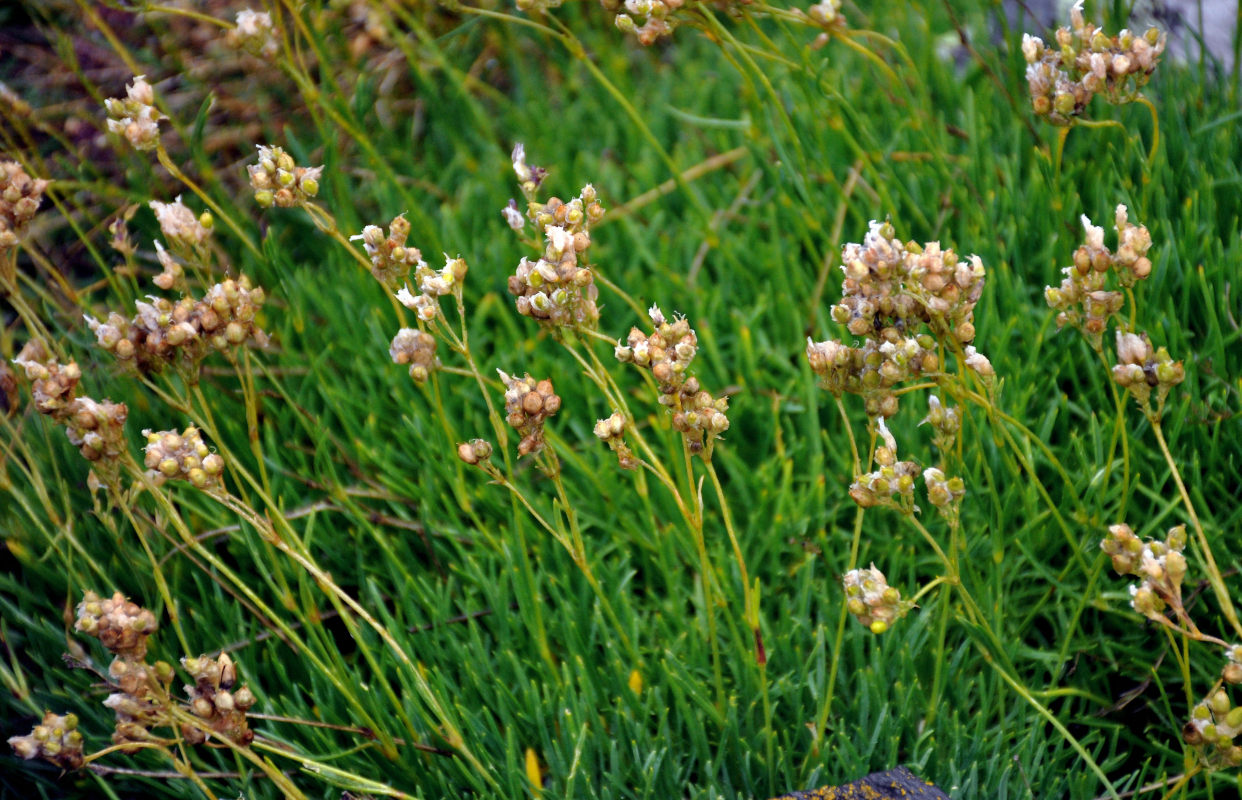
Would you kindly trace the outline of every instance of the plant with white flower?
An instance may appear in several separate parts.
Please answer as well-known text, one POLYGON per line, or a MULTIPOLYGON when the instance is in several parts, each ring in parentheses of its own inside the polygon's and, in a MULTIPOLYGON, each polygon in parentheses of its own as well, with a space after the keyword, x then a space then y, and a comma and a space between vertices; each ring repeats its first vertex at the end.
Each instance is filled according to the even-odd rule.
POLYGON ((876 417, 877 431, 883 443, 875 449, 874 460, 878 469, 856 477, 849 490, 850 497, 862 508, 869 508, 878 506, 892 508, 904 514, 911 514, 919 510, 914 504, 914 479, 919 473, 917 464, 911 461, 898 461, 896 439, 888 428, 883 417, 876 417))
POLYGON ((306 167, 298 166, 291 155, 278 146, 257 145, 259 159, 257 163, 246 167, 256 203, 266 208, 274 205, 281 208, 308 205, 311 198, 317 195, 324 167, 306 167))
POLYGON ((1113 367, 1112 374, 1114 382, 1126 389, 1150 420, 1157 421, 1161 419, 1169 390, 1184 380, 1185 370, 1181 362, 1173 360, 1166 346, 1155 349, 1146 334, 1134 334, 1119 328, 1116 334, 1117 364, 1113 367), (1156 401, 1153 407, 1151 400, 1154 388, 1156 401))
POLYGON ((235 26, 226 33, 226 41, 229 46, 242 50, 254 56, 266 59, 273 59, 278 52, 277 32, 269 12, 258 12, 248 8, 237 12, 235 26))
POLYGON ((405 365, 409 364, 409 376, 419 384, 425 383, 429 379, 431 372, 440 367, 440 362, 436 355, 437 340, 427 332, 409 328, 402 328, 392 341, 389 352, 394 363, 405 365))
POLYGON ((1120 289, 1128 289, 1151 274, 1152 264, 1147 255, 1152 243, 1150 234, 1145 226, 1130 224, 1126 205, 1117 205, 1114 218, 1118 239, 1118 248, 1115 254, 1105 246, 1103 228, 1092 224, 1085 214, 1081 218, 1085 233, 1084 242, 1073 254, 1073 264, 1062 269, 1065 278, 1058 287, 1045 286, 1045 299, 1049 306, 1058 312, 1056 319, 1058 328, 1068 325, 1081 331, 1095 350, 1100 351, 1102 347, 1102 335, 1107 327, 1109 319, 1121 311, 1125 300, 1122 290, 1109 287, 1109 275, 1114 276, 1120 289))
POLYGON ((872 565, 868 568, 851 570, 841 577, 846 597, 846 607, 848 612, 873 633, 878 635, 887 631, 895 621, 905 616, 916 605, 910 601, 903 601, 899 590, 889 585, 884 574, 872 565))
POLYGON ((134 147, 139 150, 151 150, 156 148, 159 140, 159 121, 166 118, 156 109, 153 89, 143 75, 138 75, 126 88, 126 98, 109 98, 105 100, 105 107, 109 117, 107 124, 108 130, 123 137, 134 147))
POLYGON ((415 265, 414 280, 419 289, 419 294, 414 294, 406 283, 395 295, 398 301, 407 308, 415 312, 421 322, 430 322, 441 317, 439 298, 451 294, 460 301, 462 289, 461 285, 468 271, 468 265, 461 257, 453 258, 445 254, 445 266, 438 270, 432 270, 420 257, 415 265))
POLYGON ((698 350, 697 335, 683 315, 669 321, 657 305, 647 311, 655 329, 649 336, 636 328, 632 328, 624 344, 619 342, 613 353, 619 361, 649 370, 656 381, 659 394, 658 402, 669 410, 674 429, 681 433, 688 450, 710 460, 714 439, 729 429, 728 397, 714 398, 710 392, 702 389, 698 378, 689 375, 688 369, 698 350))
POLYGON ((1101 93, 1111 105, 1127 103, 1138 98, 1140 89, 1148 82, 1166 45, 1167 35, 1154 28, 1149 28, 1140 36, 1124 28, 1116 37, 1107 36, 1099 27, 1085 19, 1082 0, 1071 8, 1071 25, 1056 30, 1056 47, 1047 46, 1040 38, 1024 34, 1021 47, 1023 56, 1028 65, 1026 75, 1033 109, 1037 115, 1058 126, 1069 126, 1081 115, 1092 98, 1101 93))

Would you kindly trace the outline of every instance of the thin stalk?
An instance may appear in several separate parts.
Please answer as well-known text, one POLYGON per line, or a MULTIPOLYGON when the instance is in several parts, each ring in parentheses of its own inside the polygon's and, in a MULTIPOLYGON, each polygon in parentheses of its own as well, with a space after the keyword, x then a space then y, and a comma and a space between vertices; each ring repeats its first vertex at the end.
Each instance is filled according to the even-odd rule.
POLYGON ((1151 424, 1157 440, 1191 521, 1205 564, 1207 577, 1224 615, 1237 635, 1242 638, 1242 627, 1220 570, 1216 563, 1205 533, 1181 476, 1180 471, 1170 451, 1164 436, 1161 423, 1156 420, 1151 424))
POLYGON ((156 152, 157 160, 172 176, 187 187, 209 207, 215 216, 222 220, 236 236, 256 258, 262 260, 262 254, 233 218, 220 206, 200 187, 173 163, 162 143, 157 143, 156 152))

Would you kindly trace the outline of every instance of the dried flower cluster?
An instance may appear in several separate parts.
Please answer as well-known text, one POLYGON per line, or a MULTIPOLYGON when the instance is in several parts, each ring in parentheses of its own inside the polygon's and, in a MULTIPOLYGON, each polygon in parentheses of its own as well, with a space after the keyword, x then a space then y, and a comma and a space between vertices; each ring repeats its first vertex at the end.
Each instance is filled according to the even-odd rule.
POLYGON ((198 489, 213 490, 221 488, 224 463, 223 458, 210 450, 203 441, 197 428, 191 426, 186 428, 179 434, 174 431, 155 432, 145 428, 143 434, 146 440, 144 464, 149 470, 148 474, 157 484, 167 480, 186 480, 198 489))
POLYGON ((129 321, 113 311, 103 323, 90 316, 85 318, 101 347, 123 362, 132 364, 142 372, 158 371, 167 365, 175 366, 190 382, 196 382, 201 362, 213 349, 221 351, 248 343, 258 347, 267 347, 268 337, 255 323, 256 314, 267 298, 263 289, 251 286, 248 278, 242 276, 237 279, 228 279, 211 287, 200 301, 186 295, 175 303, 163 298, 148 296, 149 302, 136 302, 138 314, 129 321))
POLYGON ((597 328, 599 316, 596 300, 598 293, 593 274, 586 261, 586 254, 591 244, 590 228, 604 217, 605 212, 592 185, 585 185, 578 196, 566 202, 555 196, 542 203, 534 196, 545 175, 545 170, 526 164, 524 145, 517 144, 512 155, 513 167, 524 196, 528 202, 525 220, 513 200, 502 212, 511 228, 522 231, 528 218, 545 239, 545 247, 537 262, 523 258, 508 282, 508 289, 515 298, 519 313, 533 318, 556 332, 563 328, 597 328))
POLYGON ((110 98, 105 100, 105 107, 109 117, 107 124, 108 130, 123 137, 134 147, 139 150, 154 150, 159 141, 159 121, 165 118, 154 106, 154 93, 150 84, 145 80, 145 76, 140 75, 135 77, 133 83, 126 87, 127 98, 110 98))
POLYGON ((544 446, 544 422, 558 411, 561 405, 561 398, 555 394, 551 380, 546 379, 537 382, 528 374, 523 378, 517 378, 497 370, 506 388, 505 396, 506 420, 522 437, 517 450, 521 456, 540 453, 544 446))
MULTIPOLYGON (((169 690, 176 673, 167 661, 147 662, 148 639, 159 627, 153 614, 117 593, 106 599, 89 590, 77 608, 76 630, 98 639, 114 656, 107 673, 112 692, 103 704, 115 712, 114 744, 122 745, 122 752, 136 752, 138 743, 168 741, 152 733, 151 728, 180 726, 184 740, 199 745, 214 737, 246 745, 253 739, 245 713, 256 702, 253 693, 245 687, 236 688, 237 674, 235 665, 226 653, 216 657, 183 658, 181 663, 194 681, 185 687, 189 710, 199 722, 187 722, 183 708, 173 703, 169 690)), ((42 757, 69 769, 82 766, 80 734, 75 738, 68 735, 76 726, 76 719, 53 717, 50 713, 29 737, 15 737, 8 742, 25 758, 42 757), (60 748, 47 746, 49 742, 62 744, 60 748)))
POLYGON ((416 329, 402 328, 392 341, 389 352, 394 363, 403 365, 408 364, 410 377, 420 384, 427 381, 431 372, 439 367, 440 363, 435 354, 437 343, 434 337, 427 333, 416 329))
POLYGON ((237 13, 235 27, 229 30, 226 36, 226 41, 229 46, 242 50, 252 55, 266 59, 274 58, 279 50, 274 24, 268 12, 257 12, 248 8, 237 13))
POLYGON ((292 156, 277 146, 258 145, 259 163, 246 167, 256 203, 264 208, 274 206, 286 208, 304 204, 318 194, 319 182, 324 166, 308 167, 297 166, 292 156))
POLYGON ((78 397, 76 392, 82 373, 75 362, 60 366, 39 340, 30 340, 14 361, 32 383, 32 392, 36 409, 65 427, 67 437, 85 459, 94 463, 100 469, 101 477, 108 485, 117 486, 121 458, 127 452, 124 431, 128 410, 125 405, 106 400, 100 402, 88 397, 78 397))
POLYGON ((898 590, 888 585, 885 577, 873 564, 870 568, 851 570, 841 578, 847 599, 847 611, 875 634, 880 634, 888 630, 892 622, 904 616, 915 604, 902 600, 898 590))
POLYGON ((1114 381, 1127 390, 1147 416, 1157 419, 1161 417, 1169 389, 1185 380, 1185 371, 1181 362, 1172 359, 1166 347, 1154 349, 1148 336, 1125 332, 1119 329, 1116 338, 1117 362, 1112 371, 1114 381), (1153 388, 1156 394, 1156 405, 1152 407, 1151 398, 1153 388))
POLYGON ((615 356, 619 361, 650 370, 657 383, 659 394, 658 402, 670 410, 673 428, 680 433, 691 452, 708 452, 716 437, 729 429, 727 397, 715 398, 707 391, 702 389, 698 379, 688 374, 688 368, 697 353, 697 336, 685 317, 678 316, 671 323, 656 305, 648 310, 654 329, 650 336, 633 327, 624 343, 615 347, 615 356))
POLYGON ((405 246, 411 227, 403 214, 391 220, 387 237, 379 226, 371 225, 365 226, 361 234, 350 237, 351 241, 361 240, 372 264, 371 274, 391 293, 395 293, 407 283, 410 268, 425 267, 420 250, 405 246))
POLYGON ((922 471, 927 490, 929 503, 947 513, 955 513, 957 507, 965 493, 964 481, 959 476, 947 477, 941 468, 931 467, 922 471))
POLYGON ((845 392, 862 395, 868 417, 890 417, 897 413, 899 405, 896 389, 902 384, 939 370, 940 362, 935 349, 935 341, 928 333, 915 337, 899 338, 895 341, 867 340, 863 347, 855 348, 834 340, 814 342, 808 338, 806 353, 809 364, 820 380, 820 386, 838 396, 845 392))
POLYGON ((604 0, 602 4, 606 10, 616 13, 614 20, 616 27, 623 32, 634 35, 642 46, 650 46, 663 37, 670 36, 678 23, 672 15, 685 5, 685 0, 618 0, 604 0))
POLYGON ((420 290, 419 295, 414 295, 406 284, 396 294, 397 299, 406 307, 416 312, 419 319, 424 322, 430 322, 440 314, 439 298, 451 294, 459 297, 461 290, 461 284, 467 274, 468 266, 463 258, 449 258, 446 253, 444 266, 439 271, 431 269, 420 257, 415 265, 414 278, 420 290))
POLYGON ((13 361, 16 366, 22 369, 27 379, 32 382, 32 395, 37 411, 62 422, 70 414, 82 373, 75 361, 62 366, 49 352, 41 341, 33 339, 26 344, 13 361))
POLYGON ((245 686, 235 689, 237 678, 236 667, 226 652, 215 658, 205 656, 182 658, 181 663, 194 682, 185 686, 190 710, 211 732, 204 730, 198 724, 182 723, 182 734, 188 743, 197 744, 205 743, 210 736, 227 739, 245 745, 253 741, 254 733, 248 727, 246 712, 256 701, 254 694, 245 686))
POLYGON ((862 508, 880 506, 893 508, 908 514, 916 509, 914 505, 914 479, 919 473, 918 465, 911 461, 898 461, 895 438, 885 424, 884 418, 877 418, 877 428, 883 444, 876 447, 874 459, 878 469, 856 477, 849 490, 850 497, 862 508))
POLYGON ((32 179, 18 162, 0 162, 0 253, 16 246, 20 235, 34 217, 42 200, 43 194, 49 183, 46 179, 32 179))
POLYGON ((1176 611, 1182 610, 1181 588, 1187 569, 1187 564, 1183 552, 1187 541, 1185 526, 1180 525, 1168 530, 1164 541, 1141 541, 1127 524, 1122 523, 1109 526, 1107 537, 1101 542, 1101 548, 1110 556, 1115 570, 1120 574, 1138 577, 1142 581, 1130 587, 1131 605, 1141 615, 1162 622, 1165 609, 1171 606, 1176 611))
POLYGON ((1055 125, 1066 126, 1081 114, 1095 94, 1100 93, 1112 104, 1131 102, 1148 81, 1166 45, 1167 35, 1152 27, 1139 37, 1124 28, 1116 37, 1110 37, 1094 24, 1085 20, 1082 9, 1083 3, 1079 0, 1071 10, 1071 27, 1060 27, 1056 33, 1056 47, 1047 47, 1041 39, 1027 35, 1023 36, 1022 53, 1028 65, 1026 74, 1034 112, 1055 125))
POLYGON ((180 195, 171 204, 153 200, 148 204, 155 214, 162 233, 174 251, 194 250, 205 245, 210 237, 214 223, 212 215, 207 211, 197 215, 182 202, 180 195))
POLYGON ((150 738, 149 728, 158 721, 160 705, 153 693, 160 678, 171 678, 171 669, 164 661, 154 666, 146 663, 148 640, 158 627, 156 619, 151 612, 128 600, 119 592, 106 599, 89 590, 77 608, 76 630, 99 640, 115 657, 107 672, 115 690, 103 703, 116 714, 116 725, 113 737, 114 743, 141 742, 150 738))
POLYGON ((842 301, 831 309, 832 318, 856 336, 892 341, 915 332, 922 323, 928 324, 937 336, 953 335, 963 345, 974 340, 973 310, 982 293, 986 270, 977 255, 960 262, 953 250, 942 250, 938 241, 921 246, 913 242, 903 244, 895 238, 892 224, 873 221, 863 244, 849 243, 843 247, 841 268, 845 276, 842 286, 842 301))
POLYGON ((465 463, 473 466, 488 460, 492 453, 492 445, 484 439, 477 438, 459 444, 457 448, 458 457, 465 463))
POLYGON ((114 655, 134 661, 145 660, 149 638, 156 630, 159 625, 151 612, 126 599, 121 593, 117 592, 110 598, 105 599, 88 590, 78 608, 75 629, 97 639, 114 655))
MULTIPOLYGON (((566 327, 597 328, 600 313, 595 303, 598 292, 591 269, 579 264, 590 244, 590 235, 584 228, 577 231, 556 225, 548 225, 545 229, 547 244, 540 258, 535 263, 523 257, 514 275, 508 278, 508 289, 516 298, 516 307, 520 314, 531 317, 555 330, 566 327)), ((559 204, 556 209, 570 208, 570 204, 559 204)))
POLYGON ((852 347, 835 340, 818 342, 808 339, 807 358, 822 387, 839 397, 844 391, 862 395, 868 416, 892 417, 899 407, 896 390, 900 384, 939 372, 941 365, 936 349, 937 341, 951 341, 957 346, 965 346, 966 364, 987 380, 992 376, 990 363, 968 343, 974 339, 973 311, 982 294, 986 270, 977 255, 961 262, 952 250, 942 250, 938 241, 920 245, 895 239, 892 224, 873 221, 863 244, 849 243, 842 250, 842 301, 832 307, 831 318, 865 341, 861 347, 852 347), (931 333, 921 332, 924 325, 931 333))
POLYGON ((8 743, 19 757, 28 760, 39 758, 49 761, 62 769, 71 770, 80 768, 83 764, 83 736, 77 729, 79 721, 75 714, 60 716, 47 711, 39 724, 35 726, 29 735, 9 737, 8 743))
POLYGON ((1183 738, 1197 753, 1204 767, 1211 769, 1224 769, 1242 766, 1242 746, 1234 745, 1234 740, 1242 731, 1242 706, 1234 707, 1225 689, 1217 689, 1192 709, 1191 719, 1182 727, 1183 738))
POLYGON ((1152 264, 1147 255, 1152 243, 1148 228, 1129 223, 1126 205, 1117 205, 1115 213, 1115 228, 1118 234, 1118 247, 1116 253, 1110 252, 1104 243, 1103 227, 1093 225, 1086 215, 1081 217, 1085 232, 1084 244, 1074 251, 1073 264, 1061 270, 1065 276, 1059 287, 1045 287, 1045 298, 1049 306, 1058 311, 1056 320, 1059 328, 1068 325, 1080 329, 1096 349, 1100 348, 1102 335, 1110 317, 1119 312, 1125 302, 1122 291, 1107 289, 1108 277, 1112 273, 1121 288, 1128 288, 1151 274, 1152 264))
POLYGON ((823 30, 811 45, 812 49, 819 49, 827 45, 833 34, 844 29, 847 22, 844 16, 841 12, 842 0, 824 0, 810 6, 804 12, 806 20, 823 30))
POLYGON ((625 417, 619 412, 615 412, 607 418, 598 420, 593 430, 595 436, 608 445, 617 456, 619 465, 624 469, 630 470, 635 469, 639 466, 639 461, 625 441, 624 435, 627 425, 625 417))

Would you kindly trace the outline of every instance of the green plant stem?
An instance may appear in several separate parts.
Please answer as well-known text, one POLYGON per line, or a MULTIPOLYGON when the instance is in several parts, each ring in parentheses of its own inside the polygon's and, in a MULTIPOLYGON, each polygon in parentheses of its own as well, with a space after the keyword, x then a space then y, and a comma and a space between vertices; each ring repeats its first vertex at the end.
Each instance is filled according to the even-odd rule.
POLYGON ((262 254, 233 218, 202 189, 179 168, 172 161, 162 143, 157 143, 155 152, 159 162, 173 177, 184 185, 210 208, 213 214, 223 221, 255 258, 262 260, 262 254))
POLYGON ((1037 700, 1027 688, 1010 676, 1003 667, 995 662, 991 654, 980 647, 980 652, 989 666, 993 668, 1006 684, 1020 697, 1025 700, 1055 729, 1086 764, 1102 783, 1113 800, 1122 800, 1115 787, 1100 767, 1079 741, 1070 732, 1048 709, 1037 700))
POLYGON ((1160 422, 1156 420, 1151 424, 1158 443, 1191 521, 1204 561, 1206 574, 1223 614, 1238 637, 1242 638, 1242 627, 1219 568, 1216 563, 1205 533, 1181 476, 1180 471, 1167 445, 1160 422))
MULTIPOLYGON (((832 702, 835 696, 835 687, 840 666, 842 646, 847 619, 849 615, 845 603, 840 602, 837 625, 830 658, 829 677, 823 701, 817 714, 813 733, 815 737, 814 745, 808 752, 802 764, 802 772, 805 773, 812 759, 819 756, 820 742, 824 739, 825 731, 831 711, 832 702)), ((849 557, 846 568, 847 571, 856 568, 865 511, 860 507, 856 509, 849 557)))
MULTIPOLYGON (((424 701, 441 726, 440 735, 490 785, 495 786, 495 779, 473 753, 422 673, 388 629, 372 616, 363 606, 344 590, 306 554, 289 542, 301 543, 286 522, 286 535, 280 535, 270 520, 259 516, 243 504, 234 501, 229 502, 227 496, 215 496, 245 518, 273 543, 276 548, 292 559, 317 581, 324 590, 335 596, 378 635, 390 651, 407 670, 424 701)), ((274 519, 284 521, 279 513, 274 519)))
POLYGON ((1160 139, 1159 130, 1159 117, 1155 105, 1145 97, 1140 94, 1133 99, 1137 102, 1147 107, 1152 118, 1153 130, 1151 146, 1147 155, 1146 168, 1143 179, 1145 184, 1150 181, 1151 173, 1155 166, 1160 139))
POLYGON ((690 528, 695 547, 699 557, 701 578, 704 597, 704 606, 708 630, 707 635, 711 652, 713 672, 713 682, 716 692, 716 710, 723 715, 726 705, 719 639, 717 629, 714 589, 715 574, 708 552, 702 524, 703 512, 701 501, 701 493, 695 491, 695 482, 690 453, 688 447, 683 447, 684 464, 689 488, 687 493, 693 502, 690 528))

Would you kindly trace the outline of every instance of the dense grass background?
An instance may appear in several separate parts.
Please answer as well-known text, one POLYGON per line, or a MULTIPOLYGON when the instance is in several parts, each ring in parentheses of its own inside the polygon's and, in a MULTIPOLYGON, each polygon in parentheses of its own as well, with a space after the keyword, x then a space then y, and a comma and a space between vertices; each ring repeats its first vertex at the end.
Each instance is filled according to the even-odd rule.
MULTIPOLYGON (((1138 290, 1140 326, 1186 364, 1187 380, 1171 397, 1164 428, 1224 571, 1234 573, 1240 526, 1242 174, 1238 81, 1210 63, 1162 65, 1146 92, 1159 110, 1159 151, 1147 170, 1153 123, 1143 106, 1091 108, 1128 129, 1074 129, 1057 174, 1054 131, 1027 113, 1019 38, 984 6, 890 3, 845 9, 852 28, 882 32, 900 46, 858 37, 888 69, 838 40, 812 51, 809 28, 706 10, 735 40, 714 41, 688 26, 658 48, 635 48, 589 3, 553 11, 584 51, 519 21, 375 2, 370 39, 352 12, 275 8, 313 85, 217 46, 212 29, 169 15, 43 3, 3 14, 10 53, 0 76, 34 111, 4 110, 3 149, 55 181, 23 269, 24 295, 83 367, 85 393, 129 403, 131 434, 189 423, 97 350, 80 314, 126 309, 152 289, 154 220, 144 206, 132 219, 145 275, 119 273, 105 226, 120 206, 185 192, 150 156, 108 146, 98 105, 144 71, 168 106, 172 157, 244 225, 261 258, 217 226, 228 262, 270 290, 263 320, 275 346, 253 357, 261 399, 258 440, 277 503, 320 564, 387 625, 416 659, 490 773, 490 785, 458 758, 400 748, 392 759, 358 733, 258 720, 255 729, 296 756, 274 758, 312 796, 339 796, 328 773, 298 775, 298 754, 419 796, 538 796, 523 763, 529 747, 544 770, 542 793, 569 797, 766 797, 905 763, 956 797, 1097 797, 1110 791, 1081 754, 1085 752, 1121 793, 1186 771, 1180 724, 1219 671, 1220 653, 1192 647, 1192 684, 1183 686, 1172 641, 1141 621, 1097 545, 1106 525, 1124 519, 1146 536, 1185 520, 1167 467, 1141 414, 1126 407, 1131 481, 1123 487, 1120 451, 1107 463, 1118 414, 1103 366, 1073 331, 1058 333, 1041 295, 1081 240, 1080 213, 1109 228, 1116 202, 1152 230, 1154 273, 1138 290), (839 292, 839 248, 888 216, 901 236, 980 254, 989 271, 975 341, 1004 379, 998 405, 1049 444, 1067 470, 1070 486, 1019 429, 966 410, 963 581, 981 604, 994 636, 967 623, 952 595, 933 591, 914 614, 878 638, 844 617, 838 576, 849 568, 855 517, 846 429, 801 356, 806 337, 843 336, 826 313, 839 292), (592 182, 613 214, 594 232, 593 263, 638 303, 686 313, 701 337, 697 373, 706 386, 731 393, 731 429, 715 455, 751 573, 760 579, 767 674, 756 669, 735 564, 709 484, 704 491, 708 542, 728 603, 718 614, 727 703, 716 706, 694 544, 669 497, 653 484, 645 495, 590 431, 611 410, 561 346, 514 312, 504 281, 526 250, 497 213, 515 195, 508 151, 519 140, 561 198, 592 182), (386 355, 399 323, 381 288, 299 212, 255 209, 242 184, 254 144, 271 142, 326 170, 320 197, 348 234, 406 211, 421 251, 466 257, 470 340, 482 367, 553 377, 565 407, 549 425, 594 568, 639 656, 628 652, 573 560, 498 487, 451 457, 456 441, 491 433, 475 384, 452 374, 421 390, 386 355), (678 173, 735 148, 724 167, 645 197, 678 173), (774 724, 765 726, 760 680, 767 680, 774 724)), ((103 650, 72 632, 72 609, 85 589, 122 591, 167 618, 137 535, 158 553, 192 645, 204 653, 230 646, 263 712, 441 743, 414 682, 370 632, 345 625, 312 579, 217 504, 185 487, 171 489, 184 518, 216 554, 303 634, 353 696, 352 703, 176 544, 159 507, 139 502, 140 529, 92 510, 84 464, 59 430, 24 408, 2 428, 0 526, 7 546, 0 581, 4 737, 24 732, 44 708, 80 714, 90 747, 103 747, 113 724, 96 675, 64 666, 66 650, 105 665, 103 650)), ((192 784, 130 775, 67 775, 0 755, 0 785, 8 796, 198 796, 192 784)), ((907 596, 941 572, 934 555, 894 513, 871 510, 862 519, 858 564, 876 563, 907 596)), ((235 371, 217 356, 202 379, 223 449, 256 470, 235 371)), ((272 785, 226 751, 201 751, 198 768, 242 775, 209 782, 221 796, 275 797, 272 785)), ((891 421, 904 457, 933 461, 921 392, 891 421)), ((679 451, 645 383, 618 365, 614 373, 671 457, 679 451)), ((646 319, 605 288, 601 331, 619 337, 646 319)), ((538 471, 519 465, 515 481, 543 514, 555 517, 555 493, 538 471)), ((1237 775, 1223 772, 1188 783, 1179 797, 1233 793, 1237 775)), ((0 353, 11 359, 30 333, 8 315, 0 353)), ((1204 630, 1224 631, 1208 591, 1192 609, 1204 630)), ((112 755, 99 763, 162 771, 168 761, 112 755)), ((155 657, 181 657, 168 628, 155 638, 155 657)), ((846 397, 853 430, 864 439, 862 404, 846 397)), ((229 487, 259 508, 262 502, 234 479, 229 487)), ((1120 8, 1095 9, 1118 28, 1120 8)))

